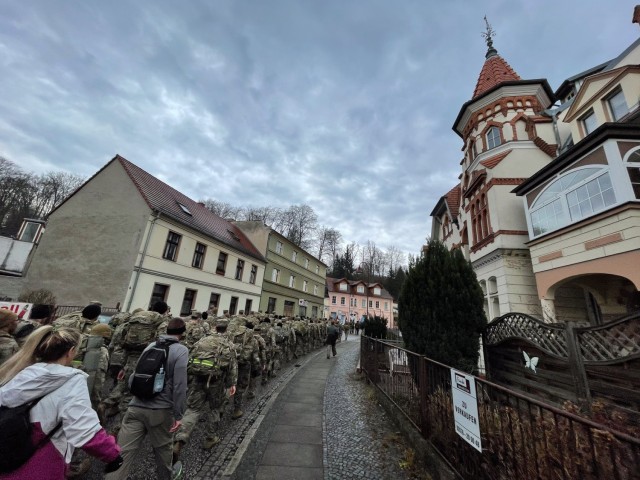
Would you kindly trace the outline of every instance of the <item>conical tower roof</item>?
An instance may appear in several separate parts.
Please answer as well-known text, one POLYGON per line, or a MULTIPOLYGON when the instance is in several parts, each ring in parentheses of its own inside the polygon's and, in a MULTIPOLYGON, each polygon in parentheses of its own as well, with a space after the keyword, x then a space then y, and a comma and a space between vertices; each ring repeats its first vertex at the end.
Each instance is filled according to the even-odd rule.
POLYGON ((504 82, 511 81, 518 81, 522 79, 512 68, 497 52, 493 45, 493 37, 495 33, 485 17, 485 21, 487 26, 487 32, 482 34, 486 40, 488 48, 485 62, 479 76, 472 98, 476 98, 496 86, 504 82))

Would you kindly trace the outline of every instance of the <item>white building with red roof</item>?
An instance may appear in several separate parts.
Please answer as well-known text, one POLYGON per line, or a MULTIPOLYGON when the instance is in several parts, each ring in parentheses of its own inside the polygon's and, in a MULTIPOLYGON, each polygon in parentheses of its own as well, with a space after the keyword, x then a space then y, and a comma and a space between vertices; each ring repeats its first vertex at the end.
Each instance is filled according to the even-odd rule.
POLYGON ((240 229, 124 158, 117 155, 49 215, 46 234, 42 238, 29 268, 25 282, 25 290, 45 288, 55 293, 59 304, 82 305, 96 298, 109 307, 118 304, 125 311, 141 308, 147 309, 157 300, 167 301, 174 315, 187 315, 193 308, 202 311, 216 307, 219 313, 258 310, 266 260, 240 229))

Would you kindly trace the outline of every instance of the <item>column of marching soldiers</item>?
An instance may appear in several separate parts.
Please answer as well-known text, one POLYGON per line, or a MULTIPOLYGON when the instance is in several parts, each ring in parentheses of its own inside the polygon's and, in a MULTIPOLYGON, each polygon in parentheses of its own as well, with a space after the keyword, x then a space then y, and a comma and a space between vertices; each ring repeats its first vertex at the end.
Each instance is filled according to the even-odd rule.
MULTIPOLYGON (((234 420, 243 416, 243 401, 255 397, 254 388, 258 381, 265 384, 278 373, 283 364, 298 358, 323 345, 325 340, 327 325, 324 320, 284 317, 253 312, 246 315, 241 311, 238 316, 217 315, 217 308, 207 312, 193 312, 189 318, 184 318, 186 329, 182 342, 189 350, 187 408, 180 428, 174 436, 174 463, 178 460, 181 452, 189 440, 196 424, 204 416, 205 434, 202 448, 210 449, 220 442, 218 423, 227 410, 234 420), (230 397, 231 386, 236 386, 236 393, 230 397)), ((108 417, 119 417, 111 421, 111 433, 117 436, 122 418, 132 397, 128 387, 128 381, 143 350, 161 335, 165 334, 171 316, 165 302, 158 302, 149 310, 137 309, 130 313, 121 312, 114 315, 108 325, 97 321, 101 311, 99 305, 90 304, 81 311, 71 313, 53 320, 54 325, 78 329, 83 335, 82 345, 73 365, 88 373, 88 386, 92 403, 102 423, 106 427, 108 417)), ((90 469, 90 460, 86 458, 82 461, 72 463, 73 476, 78 476, 90 469)))

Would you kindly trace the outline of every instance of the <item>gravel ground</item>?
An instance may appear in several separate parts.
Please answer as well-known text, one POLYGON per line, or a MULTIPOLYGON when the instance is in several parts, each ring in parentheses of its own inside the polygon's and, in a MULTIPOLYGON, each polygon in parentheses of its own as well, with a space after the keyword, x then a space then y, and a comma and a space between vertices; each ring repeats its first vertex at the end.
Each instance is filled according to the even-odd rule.
POLYGON ((324 398, 325 429, 324 438, 326 455, 325 462, 325 480, 360 479, 413 479, 422 478, 420 474, 401 468, 401 462, 408 468, 413 465, 408 445, 382 407, 376 402, 373 387, 366 384, 363 376, 355 372, 359 356, 360 336, 350 335, 348 341, 338 344, 338 355, 326 362, 336 362, 328 378, 324 398))

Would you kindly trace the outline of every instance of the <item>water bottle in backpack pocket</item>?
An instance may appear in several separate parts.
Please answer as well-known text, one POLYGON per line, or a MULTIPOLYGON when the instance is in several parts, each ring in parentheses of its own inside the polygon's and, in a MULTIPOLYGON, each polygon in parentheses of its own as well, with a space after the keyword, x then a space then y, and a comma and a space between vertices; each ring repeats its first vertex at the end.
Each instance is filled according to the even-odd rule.
POLYGON ((158 341, 143 352, 139 359, 134 372, 130 387, 130 390, 133 395, 141 399, 151 399, 164 390, 165 378, 166 364, 169 353, 169 348, 171 344, 176 342, 165 340, 163 341, 158 341))

